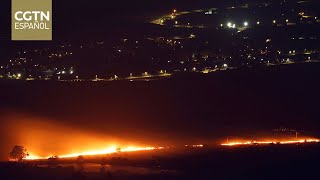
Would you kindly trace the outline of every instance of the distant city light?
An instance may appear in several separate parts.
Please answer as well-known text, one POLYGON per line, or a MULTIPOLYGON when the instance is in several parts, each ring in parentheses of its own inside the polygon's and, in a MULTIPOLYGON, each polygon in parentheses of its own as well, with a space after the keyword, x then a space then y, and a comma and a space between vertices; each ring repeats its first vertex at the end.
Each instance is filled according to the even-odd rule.
POLYGON ((247 27, 249 25, 248 22, 244 22, 244 26, 247 27))
POLYGON ((261 22, 257 21, 257 25, 261 24, 259 23, 261 22))
POLYGON ((273 20, 273 24, 277 23, 276 22, 276 20, 273 20))
POLYGON ((228 22, 227 25, 230 29, 232 27, 232 23, 230 22, 228 22))

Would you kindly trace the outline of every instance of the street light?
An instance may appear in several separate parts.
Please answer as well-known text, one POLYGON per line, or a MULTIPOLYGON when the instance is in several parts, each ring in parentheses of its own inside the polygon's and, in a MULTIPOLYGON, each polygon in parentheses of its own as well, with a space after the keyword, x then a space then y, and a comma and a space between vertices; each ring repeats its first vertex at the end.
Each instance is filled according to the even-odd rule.
POLYGON ((232 27, 232 23, 230 22, 228 22, 227 25, 230 29, 232 27))
POLYGON ((248 26, 248 22, 244 22, 244 26, 247 27, 248 26))

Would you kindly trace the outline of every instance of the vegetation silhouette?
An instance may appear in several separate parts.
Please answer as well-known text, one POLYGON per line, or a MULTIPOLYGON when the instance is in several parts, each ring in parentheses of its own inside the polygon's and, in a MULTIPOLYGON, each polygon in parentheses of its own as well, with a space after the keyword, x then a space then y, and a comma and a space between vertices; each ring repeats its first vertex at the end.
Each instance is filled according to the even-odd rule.
POLYGON ((22 147, 24 146, 15 145, 10 153, 10 159, 14 161, 21 162, 28 156, 29 156, 29 154, 26 148, 22 147))

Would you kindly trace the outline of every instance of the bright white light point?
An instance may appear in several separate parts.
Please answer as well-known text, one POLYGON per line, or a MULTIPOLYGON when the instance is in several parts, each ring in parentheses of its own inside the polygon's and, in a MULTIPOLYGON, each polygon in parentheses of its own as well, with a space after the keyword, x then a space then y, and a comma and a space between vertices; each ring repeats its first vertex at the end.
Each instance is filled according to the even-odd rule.
POLYGON ((20 72, 18 75, 17 73, 17 77, 20 78, 21 76, 20 72))
POLYGON ((230 22, 228 22, 227 25, 228 27, 232 27, 232 23, 230 22))
POLYGON ((258 25, 261 23, 258 21, 257 24, 258 25))
POLYGON ((244 22, 244 26, 247 27, 248 26, 248 22, 244 22))

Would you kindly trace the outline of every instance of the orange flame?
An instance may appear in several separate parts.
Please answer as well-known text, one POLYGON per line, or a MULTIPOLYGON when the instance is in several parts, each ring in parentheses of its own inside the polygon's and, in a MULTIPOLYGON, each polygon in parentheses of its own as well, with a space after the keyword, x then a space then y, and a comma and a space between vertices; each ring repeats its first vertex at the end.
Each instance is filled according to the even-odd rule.
MULTIPOLYGON (((81 155, 85 156, 104 155, 110 154, 118 152, 117 147, 115 146, 111 146, 107 148, 100 150, 92 150, 79 153, 74 153, 58 156, 60 158, 68 158, 77 157, 81 155)), ((131 146, 127 146, 129 147, 121 148, 120 152, 126 152, 143 151, 148 151, 158 149, 158 148, 154 147, 143 147, 131 146)), ((36 155, 32 153, 29 153, 29 156, 24 159, 29 160, 34 160, 43 159, 47 159, 50 157, 52 157, 52 155, 45 157, 41 157, 36 155)), ((160 147, 159 149, 163 149, 163 147, 160 147)))
POLYGON ((231 146, 248 145, 252 145, 259 144, 257 145, 270 144, 293 144, 310 143, 319 143, 320 141, 319 139, 301 139, 297 140, 292 140, 276 141, 251 141, 235 142, 230 142, 222 144, 220 145, 225 146, 231 146))

